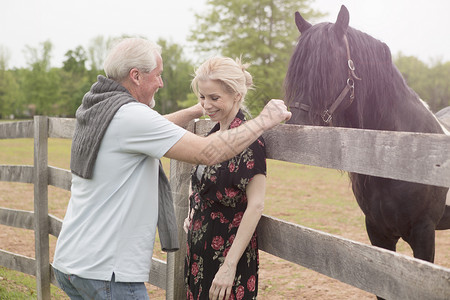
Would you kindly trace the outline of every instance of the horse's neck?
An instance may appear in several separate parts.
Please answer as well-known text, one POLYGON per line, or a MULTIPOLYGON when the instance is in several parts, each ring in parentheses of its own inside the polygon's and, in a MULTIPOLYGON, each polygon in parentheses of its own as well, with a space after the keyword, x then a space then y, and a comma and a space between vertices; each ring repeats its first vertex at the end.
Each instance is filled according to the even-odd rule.
MULTIPOLYGON (((397 99, 391 99, 382 106, 376 106, 375 111, 367 110, 365 113, 370 121, 372 119, 373 127, 369 129, 397 131, 435 133, 444 133, 445 128, 440 123, 423 100, 412 97, 399 100, 397 99)), ((375 103, 379 103, 390 99, 376 99, 373 101, 380 101, 375 103)), ((403 97, 411 97, 406 95, 403 97)))

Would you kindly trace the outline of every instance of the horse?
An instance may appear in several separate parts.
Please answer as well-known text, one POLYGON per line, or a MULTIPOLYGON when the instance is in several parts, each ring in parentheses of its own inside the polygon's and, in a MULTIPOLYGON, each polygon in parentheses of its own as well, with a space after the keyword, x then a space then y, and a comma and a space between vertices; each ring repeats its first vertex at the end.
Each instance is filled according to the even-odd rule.
MULTIPOLYGON (((326 22, 313 25, 306 21, 299 12, 295 12, 295 22, 300 34, 297 44, 290 59, 284 82, 284 99, 292 114, 287 124, 330 126, 378 130, 447 134, 450 130, 450 107, 445 108, 435 115, 408 85, 392 61, 390 49, 386 44, 363 32, 349 26, 349 13, 346 7, 342 6, 335 23, 326 22), (436 115, 444 121, 439 122, 436 115)), ((396 244, 401 237, 412 247, 414 257, 434 263, 435 247, 435 230, 450 229, 450 196, 446 206, 446 198, 449 188, 359 174, 349 172, 353 193, 359 206, 365 215, 366 230, 371 244, 389 250, 396 251, 396 244)))

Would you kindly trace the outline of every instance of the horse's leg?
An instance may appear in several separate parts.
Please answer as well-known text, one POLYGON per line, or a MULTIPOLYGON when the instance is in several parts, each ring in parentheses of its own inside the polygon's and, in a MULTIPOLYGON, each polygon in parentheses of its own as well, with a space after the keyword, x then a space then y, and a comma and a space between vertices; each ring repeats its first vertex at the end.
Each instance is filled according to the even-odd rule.
POLYGON ((410 235, 408 237, 404 237, 405 241, 412 247, 414 257, 420 259, 431 262, 434 262, 435 248, 435 227, 432 222, 428 221, 424 221, 424 222, 416 224, 412 226, 410 235))
MULTIPOLYGON (((367 217, 366 218, 366 229, 370 240, 372 245, 396 252, 396 245, 398 241, 399 238, 392 236, 389 237, 385 234, 381 232, 377 225, 369 221, 367 217)), ((383 300, 385 299, 378 296, 376 296, 378 300, 383 300)))
POLYGON ((373 223, 366 218, 366 229, 370 240, 372 245, 396 252, 396 245, 399 239, 399 237, 389 236, 380 230, 378 225, 373 223))

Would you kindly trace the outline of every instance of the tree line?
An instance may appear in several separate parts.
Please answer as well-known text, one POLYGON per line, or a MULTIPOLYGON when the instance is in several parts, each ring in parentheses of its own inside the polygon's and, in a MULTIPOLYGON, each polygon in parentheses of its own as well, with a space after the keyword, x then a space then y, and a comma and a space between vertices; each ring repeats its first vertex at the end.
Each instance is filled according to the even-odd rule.
MULTIPOLYGON (((309 0, 258 0, 254 1, 242 0, 209 0, 208 11, 196 16, 197 22, 188 39, 198 57, 206 58, 212 55, 221 55, 233 57, 241 57, 243 61, 251 64, 248 70, 254 77, 255 90, 249 93, 246 104, 252 114, 256 115, 270 98, 283 98, 283 82, 289 59, 298 38, 298 31, 291 17, 295 11, 302 11, 306 19, 313 20, 324 14, 309 8, 309 0)), ((108 49, 117 37, 107 38, 100 36, 91 40, 88 47, 79 46, 66 52, 62 67, 52 67, 50 63, 52 56, 52 41, 44 41, 36 48, 26 46, 27 67, 8 69, 8 52, 4 47, 0 47, 0 118, 27 118, 38 115, 73 117, 84 95, 95 81, 97 76, 104 73, 102 69, 103 59, 108 49)), ((190 84, 195 67, 203 60, 196 61, 187 57, 183 46, 161 38, 157 42, 163 49, 164 71, 162 75, 165 86, 155 96, 157 112, 165 114, 193 104, 197 101, 190 88, 190 84)), ((405 56, 400 53, 394 57, 394 62, 409 84, 430 107, 434 112, 450 104, 450 62, 436 61, 430 66, 413 56, 405 56)))

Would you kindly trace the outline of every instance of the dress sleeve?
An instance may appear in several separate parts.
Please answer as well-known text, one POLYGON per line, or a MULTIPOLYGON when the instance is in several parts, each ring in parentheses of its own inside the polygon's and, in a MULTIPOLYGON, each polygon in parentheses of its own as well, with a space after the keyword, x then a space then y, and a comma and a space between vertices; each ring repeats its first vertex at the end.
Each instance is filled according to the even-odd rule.
POLYGON ((251 164, 251 159, 246 165, 249 175, 250 179, 254 177, 255 175, 260 174, 266 175, 266 169, 267 171, 266 162, 266 154, 265 143, 262 137, 260 137, 248 148, 252 150, 253 154, 253 163, 252 162, 251 164), (252 169, 252 164, 254 164, 253 167, 252 169))
POLYGON ((234 180, 240 181, 234 183, 240 187, 240 189, 245 190, 247 185, 255 175, 260 174, 266 175, 266 155, 264 141, 262 137, 260 137, 243 152, 239 155, 239 159, 234 160, 236 161, 231 160, 230 163, 236 163, 235 167, 229 165, 228 167, 230 170, 235 169, 236 171, 234 178, 234 180))

